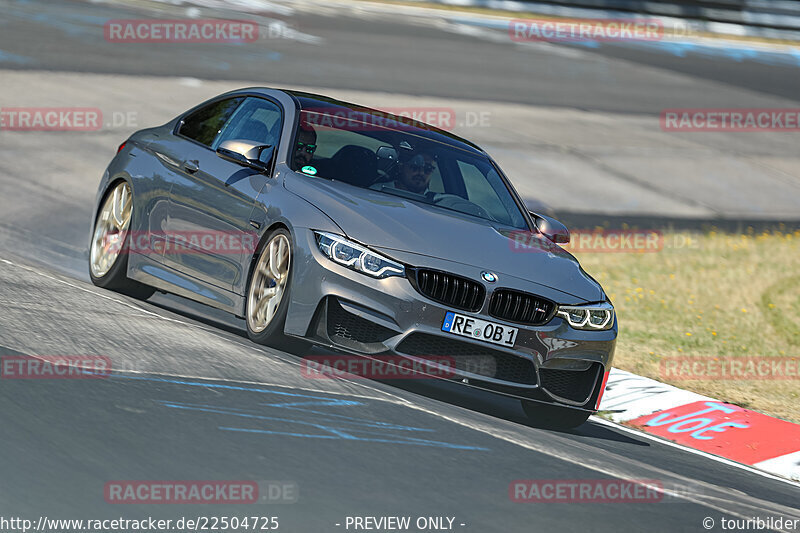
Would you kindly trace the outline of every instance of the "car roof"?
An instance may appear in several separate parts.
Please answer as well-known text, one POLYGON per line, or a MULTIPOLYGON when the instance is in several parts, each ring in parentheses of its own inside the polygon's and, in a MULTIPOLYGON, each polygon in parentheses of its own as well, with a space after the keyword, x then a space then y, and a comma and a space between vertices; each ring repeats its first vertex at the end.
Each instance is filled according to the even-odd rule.
MULTIPOLYGON (((485 152, 475 144, 452 133, 406 116, 398 115, 383 111, 317 94, 299 91, 282 89, 299 103, 300 109, 334 113, 344 111, 345 116, 353 112, 373 115, 379 118, 384 123, 393 121, 402 126, 402 130, 415 135, 477 154, 486 156, 485 152)), ((433 110, 450 111, 446 108, 429 108, 433 110)))

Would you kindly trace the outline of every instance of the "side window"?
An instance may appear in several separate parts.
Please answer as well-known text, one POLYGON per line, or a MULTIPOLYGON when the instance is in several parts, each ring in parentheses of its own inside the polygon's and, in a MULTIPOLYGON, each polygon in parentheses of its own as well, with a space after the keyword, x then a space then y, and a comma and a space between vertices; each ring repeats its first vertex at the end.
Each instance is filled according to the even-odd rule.
POLYGON ((215 150, 222 142, 229 140, 246 140, 276 146, 279 140, 281 125, 281 112, 279 106, 268 100, 249 96, 242 105, 236 110, 231 119, 223 128, 221 133, 212 146, 215 150))
POLYGON ((211 148, 213 141, 224 125, 244 99, 244 97, 237 97, 218 101, 201 108, 184 118, 183 123, 177 133, 194 140, 211 148))
POLYGON ((509 213, 490 183, 489 178, 494 178, 499 181, 499 176, 497 176, 494 170, 490 170, 490 176, 485 176, 478 167, 466 162, 459 161, 458 166, 464 181, 467 194, 468 200, 481 206, 485 209, 499 221, 508 223, 509 213))

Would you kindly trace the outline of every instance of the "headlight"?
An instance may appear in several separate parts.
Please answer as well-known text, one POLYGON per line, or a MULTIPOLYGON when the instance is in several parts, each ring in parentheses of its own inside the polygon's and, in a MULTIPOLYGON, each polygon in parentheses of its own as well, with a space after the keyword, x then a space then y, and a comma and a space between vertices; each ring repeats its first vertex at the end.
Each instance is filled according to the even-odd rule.
POLYGON ((391 276, 405 276, 404 266, 360 245, 348 240, 341 236, 324 232, 315 232, 318 248, 330 259, 344 266, 376 278, 385 278, 391 276))
POLYGON ((599 304, 590 304, 579 306, 559 306, 557 314, 566 319, 570 326, 576 329, 583 330, 606 330, 612 327, 614 320, 614 307, 608 302, 604 302, 599 304))

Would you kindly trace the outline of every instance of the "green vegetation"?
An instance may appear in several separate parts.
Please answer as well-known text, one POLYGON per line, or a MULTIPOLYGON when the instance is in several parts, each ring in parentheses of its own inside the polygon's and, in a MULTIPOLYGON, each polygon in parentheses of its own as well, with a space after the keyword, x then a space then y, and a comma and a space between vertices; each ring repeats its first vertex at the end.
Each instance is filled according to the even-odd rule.
POLYGON ((721 380, 672 380, 661 371, 661 360, 679 357, 703 357, 718 361, 732 357, 750 358, 771 357, 789 358, 795 362, 800 356, 800 231, 733 235, 712 231, 705 233, 667 233, 663 250, 649 253, 613 253, 581 252, 575 253, 586 270, 602 283, 616 308, 620 329, 614 366, 791 421, 800 422, 800 376, 793 379, 721 380))

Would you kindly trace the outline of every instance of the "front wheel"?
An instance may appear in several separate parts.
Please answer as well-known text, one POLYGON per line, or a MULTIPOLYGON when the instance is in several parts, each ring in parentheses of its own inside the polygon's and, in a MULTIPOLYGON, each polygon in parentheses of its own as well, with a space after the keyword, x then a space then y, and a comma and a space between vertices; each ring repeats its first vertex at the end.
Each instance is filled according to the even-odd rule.
POLYGON ((259 254, 252 271, 247 292, 245 311, 248 337, 257 343, 291 351, 297 350, 306 345, 301 341, 287 337, 283 332, 289 303, 289 295, 293 270, 291 235, 286 229, 279 228, 270 234, 259 254))
POLYGON ((140 299, 146 299, 154 293, 155 289, 127 278, 130 230, 133 202, 130 186, 123 181, 118 183, 106 193, 102 207, 97 216, 90 246, 89 268, 90 278, 94 285, 119 292, 140 299))
POLYGON ((522 407, 530 422, 536 426, 552 429, 563 430, 576 428, 586 422, 591 414, 590 412, 552 405, 522 400, 522 407))

